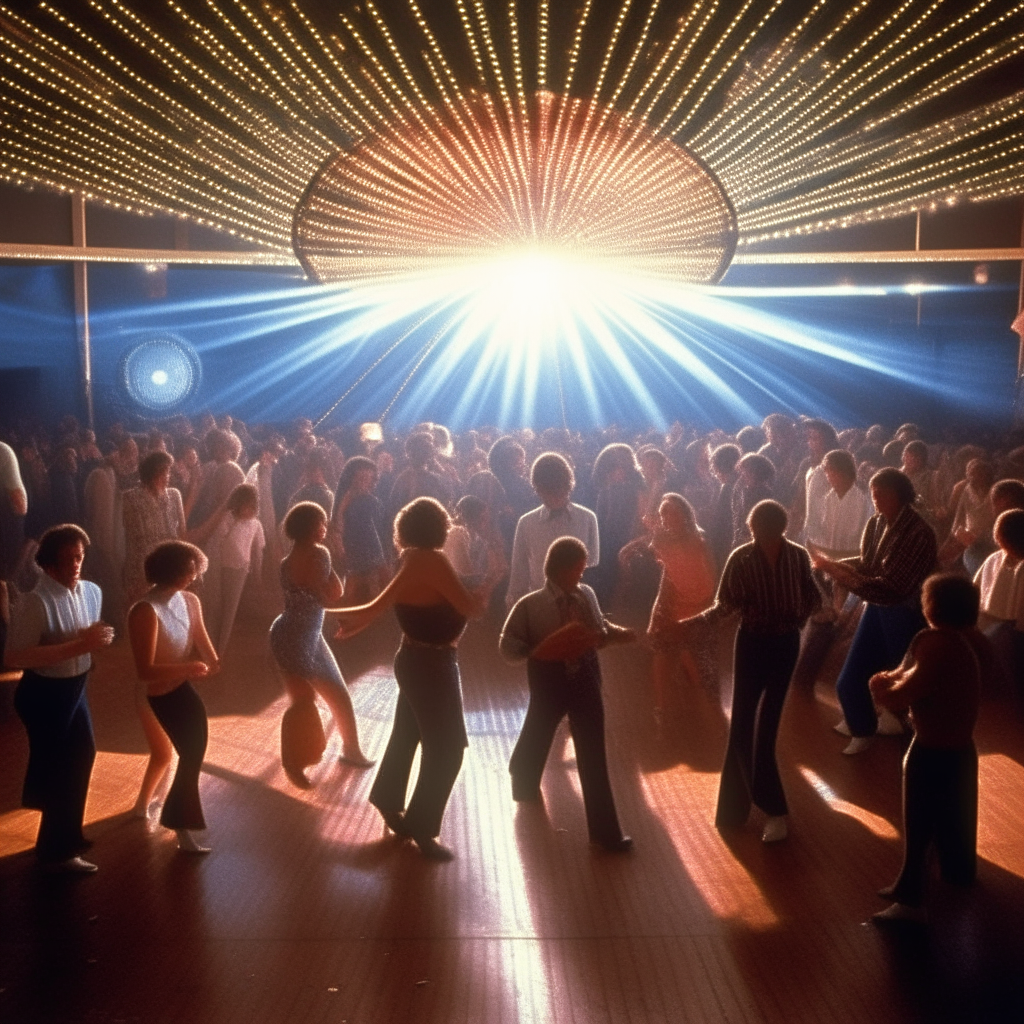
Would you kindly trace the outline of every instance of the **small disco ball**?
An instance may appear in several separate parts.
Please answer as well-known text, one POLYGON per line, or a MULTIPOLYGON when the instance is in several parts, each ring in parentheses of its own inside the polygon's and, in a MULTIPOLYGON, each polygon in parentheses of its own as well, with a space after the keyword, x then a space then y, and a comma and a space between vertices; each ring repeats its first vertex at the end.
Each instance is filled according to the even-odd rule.
POLYGON ((133 402, 147 410, 157 412, 169 411, 181 405, 195 394, 201 381, 201 364, 198 354, 192 346, 182 339, 171 335, 162 335, 149 338, 129 348, 121 359, 119 378, 124 389, 133 402))

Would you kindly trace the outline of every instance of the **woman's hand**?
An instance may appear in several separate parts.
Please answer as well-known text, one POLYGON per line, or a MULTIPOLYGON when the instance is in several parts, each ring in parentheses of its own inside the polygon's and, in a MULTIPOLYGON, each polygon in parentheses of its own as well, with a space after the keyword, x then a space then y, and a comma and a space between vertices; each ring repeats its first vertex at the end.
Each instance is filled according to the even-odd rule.
POLYGON ((210 668, 205 662, 198 660, 187 662, 182 666, 183 673, 186 677, 199 678, 204 678, 210 674, 210 668))
POLYGON ((339 618, 339 627, 333 639, 347 639, 367 627, 376 615, 364 608, 358 609, 336 609, 332 610, 339 618))

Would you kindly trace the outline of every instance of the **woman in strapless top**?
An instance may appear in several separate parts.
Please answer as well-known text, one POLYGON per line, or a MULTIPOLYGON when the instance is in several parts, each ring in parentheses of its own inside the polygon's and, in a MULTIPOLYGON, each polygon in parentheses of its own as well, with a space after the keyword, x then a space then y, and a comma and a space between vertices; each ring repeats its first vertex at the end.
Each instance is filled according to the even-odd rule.
POLYGON ((284 520, 284 533, 295 543, 292 552, 281 562, 281 580, 285 604, 284 612, 272 623, 269 636, 271 651, 280 670, 292 702, 282 719, 281 746, 283 767, 296 786, 309 786, 302 769, 319 761, 326 744, 314 697, 318 693, 329 706, 342 740, 341 763, 364 769, 374 764, 361 753, 355 715, 351 699, 335 659, 322 634, 325 610, 342 597, 342 583, 332 570, 329 552, 322 544, 327 532, 327 515, 321 507, 310 501, 294 505, 284 520))
POLYGON ((393 663, 399 692, 392 732, 370 795, 370 802, 379 809, 385 822, 397 835, 411 837, 427 858, 447 861, 454 855, 437 841, 443 814, 468 742, 464 722, 456 646, 468 617, 481 614, 486 604, 486 595, 497 579, 488 578, 477 592, 466 590, 442 551, 451 523, 445 508, 433 498, 418 498, 403 508, 395 519, 395 543, 400 552, 399 570, 393 580, 372 603, 341 610, 338 637, 350 637, 393 605, 404 636, 393 663), (416 747, 422 747, 420 770, 411 799, 404 803, 416 747))

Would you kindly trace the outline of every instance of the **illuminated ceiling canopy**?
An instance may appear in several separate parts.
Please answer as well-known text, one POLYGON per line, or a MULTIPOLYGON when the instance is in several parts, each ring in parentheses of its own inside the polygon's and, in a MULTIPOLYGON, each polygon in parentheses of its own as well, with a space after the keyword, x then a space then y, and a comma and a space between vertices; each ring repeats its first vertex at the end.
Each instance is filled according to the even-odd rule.
POLYGON ((898 215, 932 204, 1015 194, 1024 188, 1024 93, 989 88, 1001 68, 1016 84, 1024 45, 1024 4, 1010 0, 910 0, 890 5, 802 0, 584 1, 574 5, 538 0, 365 0, 338 5, 296 0, 278 5, 231 0, 170 0, 163 6, 135 0, 81 0, 57 6, 44 1, 27 16, 0 5, 0 175, 17 182, 38 181, 136 210, 181 214, 279 252, 292 247, 319 280, 372 277, 519 247, 551 249, 687 281, 714 281, 727 264, 734 245, 898 215))

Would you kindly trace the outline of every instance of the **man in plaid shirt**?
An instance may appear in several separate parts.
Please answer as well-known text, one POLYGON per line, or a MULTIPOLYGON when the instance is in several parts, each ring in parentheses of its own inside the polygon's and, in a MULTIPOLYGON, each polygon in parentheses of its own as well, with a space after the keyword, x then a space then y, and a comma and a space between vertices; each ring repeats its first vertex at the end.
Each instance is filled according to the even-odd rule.
POLYGON ((867 523, 861 541, 861 556, 837 561, 812 550, 812 564, 867 603, 836 685, 845 720, 835 728, 852 738, 843 753, 856 754, 867 748, 880 725, 868 685, 869 678, 878 672, 895 668, 905 655, 913 636, 927 625, 921 611, 920 595, 923 582, 936 569, 937 543, 933 529, 914 508, 915 490, 910 478, 895 468, 884 468, 871 477, 870 488, 876 513, 867 523))

